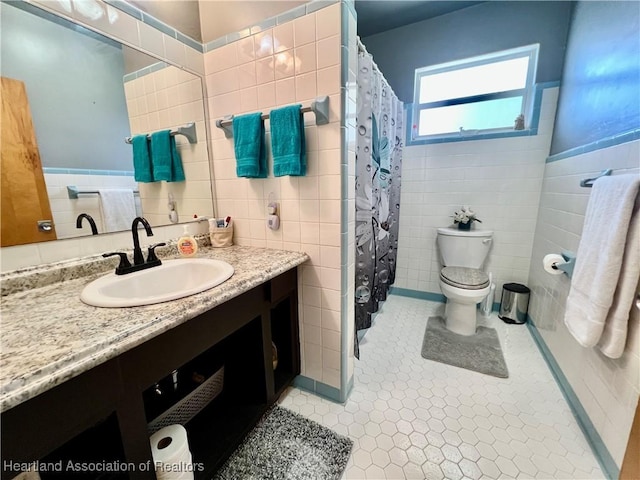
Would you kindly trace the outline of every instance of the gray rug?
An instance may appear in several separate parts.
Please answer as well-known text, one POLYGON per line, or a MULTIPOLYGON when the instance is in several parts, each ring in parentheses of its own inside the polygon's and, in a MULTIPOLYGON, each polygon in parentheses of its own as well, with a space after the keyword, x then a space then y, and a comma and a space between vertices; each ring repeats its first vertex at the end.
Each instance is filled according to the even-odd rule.
POLYGON ((353 445, 352 441, 317 423, 282 407, 274 406, 271 410, 267 411, 258 424, 249 434, 221 469, 214 475, 214 480, 296 480, 301 479, 328 480, 339 480, 345 468, 353 445))
POLYGON ((492 328, 479 326, 475 335, 467 336, 456 334, 446 329, 444 318, 436 316, 428 319, 427 327, 425 333, 421 353, 424 358, 489 375, 502 378, 508 378, 508 371, 501 348, 497 332, 492 328))

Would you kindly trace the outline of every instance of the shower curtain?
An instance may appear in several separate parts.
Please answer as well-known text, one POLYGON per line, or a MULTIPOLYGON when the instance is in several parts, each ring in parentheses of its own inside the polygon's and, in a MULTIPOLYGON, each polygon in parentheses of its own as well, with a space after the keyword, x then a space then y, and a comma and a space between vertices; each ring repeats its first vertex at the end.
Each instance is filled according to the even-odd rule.
POLYGON ((356 160, 356 241, 355 316, 356 328, 354 351, 359 359, 358 331, 371 327, 372 315, 378 310, 379 302, 385 301, 390 285, 394 283, 398 237, 403 136, 403 103, 399 101, 386 81, 375 66, 370 55, 365 51, 360 51, 358 58, 358 74, 356 160))

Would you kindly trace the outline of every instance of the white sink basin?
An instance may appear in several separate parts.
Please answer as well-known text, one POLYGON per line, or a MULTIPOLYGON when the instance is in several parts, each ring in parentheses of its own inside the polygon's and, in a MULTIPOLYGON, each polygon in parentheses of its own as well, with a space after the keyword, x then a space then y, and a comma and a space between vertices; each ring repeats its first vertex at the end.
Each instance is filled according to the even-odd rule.
POLYGON ((80 297, 83 302, 90 305, 100 307, 127 307, 147 305, 169 301, 195 294, 214 287, 229 279, 234 273, 233 267, 226 262, 220 260, 196 258, 188 259, 166 260, 159 266, 124 275, 117 275, 111 273, 88 284, 83 290, 80 297))

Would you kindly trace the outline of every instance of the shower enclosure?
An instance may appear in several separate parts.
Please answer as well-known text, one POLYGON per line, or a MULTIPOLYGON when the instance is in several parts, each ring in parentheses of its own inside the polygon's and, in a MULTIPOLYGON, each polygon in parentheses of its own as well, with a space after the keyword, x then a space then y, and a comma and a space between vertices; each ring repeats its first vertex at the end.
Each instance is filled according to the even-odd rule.
POLYGON ((356 160, 356 241, 355 316, 356 327, 355 344, 355 354, 359 359, 358 331, 371 327, 372 316, 378 309, 379 303, 386 299, 389 289, 395 279, 396 257, 398 237, 403 137, 403 103, 398 99, 364 47, 359 42, 358 73, 356 160))

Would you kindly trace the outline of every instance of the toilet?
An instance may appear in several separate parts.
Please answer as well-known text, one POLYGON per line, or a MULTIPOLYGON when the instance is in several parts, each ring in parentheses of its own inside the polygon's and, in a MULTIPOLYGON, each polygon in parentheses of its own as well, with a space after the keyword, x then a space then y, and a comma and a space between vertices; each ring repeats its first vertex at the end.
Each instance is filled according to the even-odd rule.
POLYGON ((481 269, 488 254, 492 243, 492 231, 484 230, 477 230, 463 231, 455 228, 448 227, 437 229, 437 243, 444 265, 440 274, 440 289, 447 299, 445 314, 445 323, 448 330, 461 335, 472 335, 476 333, 476 307, 490 291, 490 283, 489 276, 481 269))

